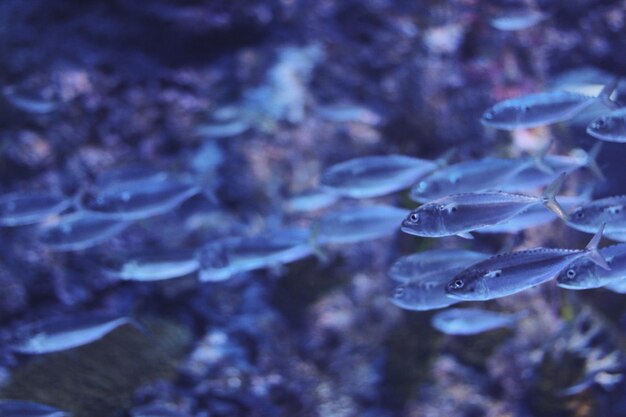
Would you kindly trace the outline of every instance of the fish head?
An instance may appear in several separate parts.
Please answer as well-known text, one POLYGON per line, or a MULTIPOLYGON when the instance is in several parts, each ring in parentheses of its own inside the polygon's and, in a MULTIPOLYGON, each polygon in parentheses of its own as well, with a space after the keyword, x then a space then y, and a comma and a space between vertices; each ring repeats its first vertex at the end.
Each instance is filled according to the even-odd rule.
POLYGON ((401 224, 401 230, 406 233, 419 236, 432 237, 441 236, 441 232, 445 231, 442 227, 443 225, 441 215, 441 210, 436 205, 430 204, 424 204, 416 210, 410 212, 401 224))
POLYGON ((599 280, 596 274, 596 265, 592 262, 586 259, 579 259, 571 264, 560 272, 557 277, 557 282, 558 286, 568 289, 583 289, 596 287, 599 282, 599 280))
POLYGON ((479 269, 469 268, 458 274, 450 281, 446 284, 445 291, 449 297, 461 300, 485 300, 489 299, 489 290, 485 278, 489 271, 479 269))
POLYGON ((407 284, 401 283, 403 284, 396 285, 393 289, 390 297, 390 301, 395 305, 399 307, 404 307, 410 304, 412 300, 412 295, 409 289, 407 284))
POLYGON ((530 112, 531 110, 529 106, 519 106, 507 105, 507 103, 500 103, 485 111, 481 117, 481 123, 484 125, 497 127, 501 126, 514 125, 518 120, 520 116, 520 113, 530 112))
POLYGON ((588 206, 582 206, 578 207, 571 212, 568 216, 568 222, 575 225, 584 226, 593 226, 599 221, 601 221, 602 211, 599 207, 590 205, 588 206))
POLYGON ((603 116, 594 120, 588 125, 587 129, 587 133, 597 138, 604 138, 611 137, 619 127, 618 124, 618 119, 608 116, 603 116))

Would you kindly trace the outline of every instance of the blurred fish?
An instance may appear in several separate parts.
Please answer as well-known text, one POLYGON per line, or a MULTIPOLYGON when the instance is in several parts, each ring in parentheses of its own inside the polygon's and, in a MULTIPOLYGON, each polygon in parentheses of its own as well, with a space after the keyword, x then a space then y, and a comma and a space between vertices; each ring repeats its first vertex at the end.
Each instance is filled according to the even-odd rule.
POLYGON ((310 237, 308 229, 292 228, 269 231, 257 236, 247 237, 230 237, 210 242, 199 249, 198 254, 200 269, 199 277, 201 282, 214 281, 222 281, 228 279, 236 274, 262 268, 272 267, 296 261, 312 254, 313 249, 310 243, 310 237))
POLYGON ((314 221, 311 227, 312 240, 318 245, 331 244, 340 244, 353 243, 371 240, 391 235, 396 231, 401 220, 407 215, 407 210, 391 206, 381 205, 368 205, 341 209, 326 213, 314 221))
POLYGON ((30 401, 12 400, 0 400, 0 416, 3 417, 71 417, 70 413, 66 412, 50 406, 30 401))
POLYGON ((565 178, 566 174, 562 174, 548 186, 541 196, 537 197, 521 194, 515 194, 495 191, 491 192, 456 194, 441 198, 421 206, 409 214, 402 223, 401 231, 418 236, 437 237, 456 235, 466 238, 472 238, 470 232, 480 228, 498 224, 508 220, 534 205, 542 204, 558 216, 564 218, 565 213, 556 200, 555 195, 560 188, 565 178))
POLYGON ((97 177, 94 184, 99 188, 116 187, 124 187, 128 185, 163 181, 167 179, 168 173, 151 166, 142 164, 131 164, 127 165, 121 166, 106 171, 97 177))
POLYGON ((536 25, 550 16, 548 14, 538 11, 530 9, 514 9, 500 15, 491 19, 490 23, 495 28, 504 31, 514 31, 526 29, 536 25))
POLYGON ((185 413, 179 412, 165 406, 155 405, 146 405, 148 406, 136 407, 130 410, 131 417, 189 417, 189 415, 185 413))
POLYGON ((612 282, 602 287, 610 291, 621 294, 626 294, 626 279, 620 279, 622 280, 617 280, 612 282))
POLYGON ((13 107, 28 113, 41 115, 50 113, 56 110, 59 105, 58 101, 37 96, 23 92, 12 86, 4 87, 2 91, 5 98, 13 107))
POLYGON ((184 276, 194 272, 199 269, 199 263, 194 250, 188 249, 175 249, 169 248, 155 251, 133 254, 125 254, 121 259, 117 259, 110 265, 105 268, 106 272, 113 276, 123 280, 144 281, 152 281, 165 280, 184 276))
POLYGON ((588 134, 598 139, 605 141, 622 143, 626 143, 626 108, 621 108, 596 119, 589 124, 586 130, 588 134))
POLYGON ((616 79, 604 88, 598 97, 594 97, 563 91, 555 91, 532 94, 506 100, 498 103, 483 113, 481 121, 484 125, 499 129, 508 130, 537 127, 565 121, 570 119, 598 100, 607 101, 617 84, 616 79))
POLYGON ((127 324, 131 324, 139 327, 135 321, 127 317, 114 317, 107 315, 88 315, 80 314, 75 317, 47 319, 21 328, 17 332, 26 335, 19 341, 9 346, 13 351, 24 354, 42 354, 66 350, 85 345, 100 339, 117 328, 127 324))
POLYGON ((207 123, 198 125, 195 130, 196 135, 209 139, 231 138, 243 134, 251 128, 250 122, 249 122, 244 119, 236 119, 234 120, 213 124, 207 123))
POLYGON ((323 172, 321 179, 322 186, 341 195, 356 198, 365 198, 381 196, 407 188, 422 176, 434 170, 439 166, 438 162, 398 155, 387 155, 385 156, 371 156, 352 159, 332 166, 323 172))
POLYGON ((460 300, 471 301, 480 301, 503 297, 525 290, 555 278, 559 272, 578 259, 585 257, 606 269, 609 267, 597 248, 602 236, 603 227, 602 226, 583 250, 538 248, 522 251, 499 254, 474 264, 457 274, 446 286, 446 292, 449 296, 460 300))
POLYGON ((424 251, 401 257, 394 262, 388 271, 388 276, 395 281, 408 283, 420 278, 438 274, 449 271, 450 268, 456 268, 465 266, 488 257, 489 255, 479 252, 461 249, 436 249, 424 251))
POLYGON ((58 214, 67 208, 71 205, 71 199, 59 194, 42 192, 17 192, 0 196, 0 226, 17 226, 33 224, 40 222, 51 216, 58 214))
POLYGON ((335 193, 330 192, 320 189, 313 189, 293 196, 285 202, 284 207, 287 212, 305 212, 314 211, 326 208, 332 205, 338 201, 340 197, 335 193))
POLYGON ((608 83, 615 78, 615 75, 595 67, 587 66, 582 66, 564 71, 556 76, 550 81, 549 86, 551 90, 557 90, 566 91, 591 96, 597 96, 608 83))
POLYGON ((37 233, 37 240, 42 244, 53 250, 66 251, 73 251, 86 249, 96 245, 122 232, 130 223, 101 217, 92 213, 86 212, 75 212, 61 217, 54 223, 41 226, 37 233))
POLYGON ((623 280, 626 276, 626 244, 618 244, 604 248, 599 251, 604 258, 611 269, 607 270, 599 267, 592 262, 586 259, 579 259, 560 272, 557 277, 557 285, 564 288, 578 290, 602 287, 623 280))
POLYGON ((339 123, 352 122, 362 123, 368 125, 379 125, 382 119, 379 114, 365 107, 353 104, 330 104, 317 107, 317 112, 320 117, 326 120, 339 123))
POLYGON ((567 215, 565 220, 568 225, 578 230, 588 233, 593 233, 602 224, 606 224, 605 231, 605 235, 610 238, 620 240, 622 236, 626 234, 626 214, 625 210, 626 200, 626 196, 614 196, 596 200, 580 205, 567 215))
POLYGON ((446 334, 453 335, 473 335, 504 327, 513 327, 521 317, 523 315, 518 314, 504 313, 471 308, 453 308, 439 312, 432 317, 431 323, 434 328, 446 334))
POLYGON ((143 219, 165 213, 172 210, 183 202, 201 191, 200 187, 190 181, 179 180, 171 177, 155 179, 118 183, 103 187, 96 187, 90 190, 86 190, 78 197, 78 205, 85 211, 96 213, 100 216, 117 220, 130 221, 143 219))

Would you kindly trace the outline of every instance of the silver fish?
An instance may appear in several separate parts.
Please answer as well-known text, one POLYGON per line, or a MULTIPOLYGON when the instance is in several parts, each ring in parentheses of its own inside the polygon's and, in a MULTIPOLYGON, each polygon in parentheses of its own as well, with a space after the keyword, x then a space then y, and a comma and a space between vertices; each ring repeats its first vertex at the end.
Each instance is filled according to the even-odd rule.
POLYGON ((526 29, 536 25, 549 17, 548 14, 538 11, 530 9, 514 9, 500 15, 491 19, 490 24, 496 29, 504 31, 514 31, 526 29))
POLYGON ((229 138, 241 135, 251 128, 251 123, 244 119, 236 119, 229 121, 209 124, 209 123, 198 125, 195 130, 196 135, 209 139, 214 139, 229 138))
POLYGON ((407 188, 422 176, 434 170, 439 166, 437 162, 400 155, 388 155, 384 156, 371 156, 352 159, 332 166, 323 172, 321 179, 321 186, 340 195, 355 198, 365 198, 381 196, 407 188))
POLYGON ((0 416, 5 417, 71 417, 70 413, 58 409, 50 406, 30 401, 12 400, 0 400, 0 416))
POLYGON ((598 139, 605 141, 622 143, 626 143, 626 108, 621 108, 594 120, 588 125, 586 132, 590 135, 598 139))
POLYGON ((120 259, 116 259, 112 264, 105 268, 106 272, 115 277, 123 280, 142 281, 151 281, 166 280, 184 276, 194 272, 199 269, 199 263, 194 250, 188 249, 160 249, 162 250, 135 254, 126 254, 120 259))
POLYGON ((522 316, 519 314, 503 313, 472 308, 453 308, 439 312, 432 317, 431 323, 434 328, 446 334, 453 335, 473 335, 504 327, 513 327, 522 316))
POLYGON ((569 120, 599 99, 610 96, 617 83, 613 83, 601 92, 601 97, 592 97, 564 91, 554 91, 531 94, 502 101, 498 103, 483 113, 481 120, 482 124, 499 129, 508 130, 537 127, 569 120))
POLYGON ((618 244, 604 248, 599 251, 604 258, 611 269, 607 270, 599 267, 592 262, 586 259, 580 259, 574 262, 558 274, 557 279, 557 285, 564 288, 578 290, 602 287, 626 278, 626 244, 618 244))
POLYGON ((188 181, 183 181, 172 178, 167 178, 162 180, 129 182, 84 191, 79 198, 78 203, 82 210, 96 213, 101 216, 117 220, 131 221, 143 219, 161 214, 172 210, 183 202, 201 191, 200 187, 188 181))
POLYGON ((48 217, 60 213, 71 205, 71 199, 59 194, 42 192, 17 192, 0 196, 0 226, 17 226, 33 224, 43 221, 48 217))
POLYGON ((284 206, 285 210, 289 212, 306 212, 319 210, 331 206, 339 200, 339 196, 337 194, 320 189, 313 189, 293 196, 287 200, 284 206))
POLYGON ((602 224, 606 224, 605 235, 610 238, 618 238, 626 233, 626 196, 614 196, 592 201, 581 205, 568 214, 565 220, 569 226, 578 230, 588 233, 593 233, 602 224))
POLYGON ((407 215, 407 210, 391 206, 381 205, 368 205, 341 209, 326 213, 311 224, 311 232, 313 240, 316 244, 340 244, 353 243, 371 240, 391 235, 396 231, 401 220, 407 215))
POLYGON ((446 286, 446 292, 449 296, 460 300, 471 301, 480 301, 503 297, 525 290, 555 278, 559 272, 578 259, 586 257, 604 268, 609 269, 608 265, 596 248, 602 237, 603 227, 596 233, 584 250, 537 248, 523 251, 503 253, 494 256, 470 266, 456 275, 446 286))
POLYGON ((39 322, 22 328, 18 332, 24 334, 20 341, 13 343, 10 347, 13 351, 24 354, 43 354, 66 350, 92 343, 100 339, 117 328, 127 324, 137 325, 133 320, 127 317, 113 317, 105 315, 81 315, 76 317, 66 318, 56 318, 39 322))
POLYGON ((280 229, 275 231, 269 231, 260 235, 251 237, 230 237, 211 242, 203 246, 198 252, 198 257, 200 264, 200 270, 199 277, 201 282, 214 281, 222 281, 230 278, 236 274, 253 270, 280 265, 298 260, 311 255, 313 250, 308 229, 280 229))
POLYGON ((539 197, 501 192, 492 192, 457 194, 448 196, 423 205, 409 214, 402 223, 401 230, 407 233, 427 237, 438 237, 456 235, 466 238, 472 238, 470 232, 480 228, 495 225, 507 221, 532 206, 538 204, 542 204, 560 217, 565 218, 565 213, 555 200, 555 194, 561 186, 565 178, 565 174, 561 174, 539 197))
POLYGON ((189 417, 189 415, 185 413, 177 411, 165 406, 155 405, 146 405, 148 406, 136 407, 130 410, 131 417, 189 417))
POLYGON ((37 233, 37 240, 42 244, 53 250, 66 251, 74 251, 86 249, 96 245, 122 232, 131 223, 101 217, 87 212, 76 212, 61 217, 56 222, 41 226, 37 233))
POLYGON ((447 271, 451 268, 463 267, 489 256, 489 255, 479 252, 461 249, 437 249, 424 251, 401 257, 394 262, 388 271, 388 276, 392 279, 399 282, 410 282, 423 277, 438 274, 442 271, 447 271))
POLYGON ((379 125, 382 119, 380 115, 373 111, 365 107, 353 104, 330 104, 317 107, 317 112, 321 118, 333 122, 341 123, 352 122, 362 123, 368 125, 379 125))

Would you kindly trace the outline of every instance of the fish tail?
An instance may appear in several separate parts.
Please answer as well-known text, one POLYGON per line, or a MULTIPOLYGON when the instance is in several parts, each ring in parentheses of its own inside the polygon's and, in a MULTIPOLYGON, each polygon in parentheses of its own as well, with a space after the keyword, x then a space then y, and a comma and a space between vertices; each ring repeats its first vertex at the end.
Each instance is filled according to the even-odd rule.
POLYGON ((539 198, 542 204, 560 218, 564 220, 568 217, 561 205, 557 202, 556 197, 557 192, 559 191, 567 175, 566 173, 561 173, 552 183, 548 185, 542 194, 539 198))
POLYGON ((598 246, 602 238, 605 225, 603 222, 599 229, 589 242, 585 248, 585 256, 594 263, 602 268, 606 270, 611 270, 608 264, 602 255, 598 250, 598 246))
POLYGON ((602 149, 604 143, 598 140, 596 143, 586 155, 585 160, 584 166, 591 171, 593 175, 597 177, 599 180, 604 181, 606 178, 597 163, 597 157, 602 149))
POLYGON ((619 108, 618 104, 610 98, 612 94, 616 89, 619 83, 620 77, 614 77, 610 82, 603 87, 598 96, 598 97, 602 102, 606 106, 611 109, 614 110, 619 108))

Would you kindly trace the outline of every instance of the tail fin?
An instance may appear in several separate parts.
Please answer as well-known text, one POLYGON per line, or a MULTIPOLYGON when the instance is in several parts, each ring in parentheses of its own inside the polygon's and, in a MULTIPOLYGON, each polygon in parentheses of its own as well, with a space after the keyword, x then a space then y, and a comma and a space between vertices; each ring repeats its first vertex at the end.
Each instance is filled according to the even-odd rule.
POLYGON ((605 105, 610 109, 615 110, 620 107, 614 101, 610 99, 610 97, 617 87, 619 83, 619 77, 614 77, 609 83, 604 86, 598 96, 598 97, 602 102, 605 105))
POLYGON ((603 146, 603 142, 597 141, 596 143, 590 150, 586 155, 585 160, 584 166, 592 172, 594 176, 596 176, 599 180, 603 181, 606 179, 600 168, 597 163, 597 157, 601 150, 603 146))
POLYGON ((606 270, 610 270, 610 268, 603 256, 602 256, 598 250, 598 245, 602 238, 603 231, 605 226, 604 222, 600 227, 598 231, 589 242, 585 248, 586 257, 597 265, 606 270))
POLYGON ((546 207, 560 218, 564 220, 567 220, 567 215, 564 210, 557 201, 555 197, 557 193, 560 189, 568 173, 561 173, 552 183, 548 185, 542 194, 539 198, 542 204, 544 204, 546 207))

